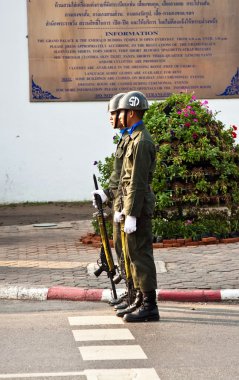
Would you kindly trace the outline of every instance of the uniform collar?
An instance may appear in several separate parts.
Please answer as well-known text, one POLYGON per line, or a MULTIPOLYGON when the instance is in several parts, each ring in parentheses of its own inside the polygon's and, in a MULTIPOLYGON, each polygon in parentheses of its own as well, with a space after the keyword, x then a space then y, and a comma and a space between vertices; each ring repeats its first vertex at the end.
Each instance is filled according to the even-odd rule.
POLYGON ((145 127, 143 123, 144 122, 140 123, 140 126, 139 124, 135 130, 134 130, 130 136, 131 139, 135 139, 139 134, 145 127))
POLYGON ((139 121, 131 126, 131 127, 127 129, 128 132, 130 136, 131 136, 135 129, 139 126, 143 124, 143 121, 141 120, 139 121))
POLYGON ((127 128, 123 129, 120 129, 119 132, 121 135, 122 136, 126 133, 127 129, 127 128))

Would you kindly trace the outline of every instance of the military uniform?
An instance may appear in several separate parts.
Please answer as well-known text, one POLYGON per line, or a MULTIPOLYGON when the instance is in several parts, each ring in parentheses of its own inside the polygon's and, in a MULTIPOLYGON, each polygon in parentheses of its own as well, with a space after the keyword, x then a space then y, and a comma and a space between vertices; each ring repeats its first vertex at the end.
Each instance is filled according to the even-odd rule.
POLYGON ((126 241, 131 262, 131 270, 135 288, 139 288, 143 292, 147 292, 157 288, 156 271, 153 255, 152 236, 152 219, 155 203, 155 197, 150 187, 155 166, 155 161, 156 153, 154 144, 150 135, 142 122, 135 129, 129 138, 123 164, 118 194, 117 202, 115 202, 115 210, 119 212, 120 208, 118 200, 123 195, 124 212, 126 216, 131 215, 137 217, 137 229, 134 233, 126 234, 126 241))
MULTIPOLYGON (((107 189, 103 190, 98 190, 92 193, 98 193, 101 198, 103 203, 107 202, 110 207, 112 206, 112 202, 114 203, 117 192, 123 160, 123 156, 126 144, 127 139, 126 138, 128 134, 126 130, 121 130, 121 136, 120 140, 117 145, 114 162, 113 170, 109 179, 109 185, 107 189)), ((124 94, 125 93, 119 93, 112 97, 109 102, 108 106, 108 110, 111 115, 110 121, 114 129, 119 129, 123 126, 119 122, 117 109, 119 101, 124 94)), ((114 244, 119 264, 120 266, 120 261, 122 250, 121 238, 120 233, 120 223, 113 223, 113 236, 114 244)), ((94 197, 93 199, 93 205, 94 203, 94 197)))
MULTIPOLYGON (((135 301, 125 309, 116 314, 127 322, 159 321, 160 317, 157 305, 157 299, 156 292, 157 286, 156 269, 153 256, 152 231, 152 217, 155 205, 155 197, 150 187, 156 163, 156 149, 150 134, 145 127, 142 120, 144 113, 149 107, 147 99, 144 94, 138 91, 130 91, 121 98, 118 106, 120 123, 126 128, 130 136, 123 162, 118 192, 123 198, 125 221, 124 228, 128 254, 130 259, 131 269, 134 285, 137 290, 135 301)), ((116 201, 115 208, 116 213, 121 209, 116 201)))
MULTIPOLYGON (((111 113, 117 111, 116 115, 122 125, 128 132, 129 136, 121 141, 117 148, 114 170, 110 178, 110 184, 109 189, 104 191, 100 190, 94 192, 100 194, 103 203, 108 199, 114 199, 114 221, 121 221, 122 213, 125 217, 124 228, 126 245, 126 251, 129 256, 134 287, 137 291, 135 301, 123 310, 118 310, 116 315, 123 317, 125 321, 130 322, 158 321, 160 318, 157 305, 156 294, 157 283, 156 278, 156 270, 153 256, 152 235, 152 217, 154 209, 155 198, 150 186, 152 180, 156 156, 155 147, 151 137, 144 125, 142 119, 144 113, 149 107, 148 102, 144 94, 138 91, 132 91, 123 95, 119 94, 120 99, 117 108, 111 109, 111 113), (121 173, 119 178, 119 174, 121 163, 122 165, 121 173), (123 199, 123 212, 122 211, 121 199, 123 199)), ((116 243, 117 251, 121 254, 122 250, 119 233, 119 223, 117 223, 118 230, 114 232, 119 236, 116 243)), ((114 103, 113 98, 110 102, 110 106, 114 103)), ((119 125, 115 121, 114 125, 119 125)))
MULTIPOLYGON (((122 168, 124 154, 126 150, 127 144, 129 140, 129 136, 126 130, 117 145, 114 162, 113 171, 110 177, 109 182, 109 187, 105 190, 105 194, 106 194, 109 200, 113 202, 113 210, 114 208, 114 204, 117 203, 120 207, 120 199, 117 198, 117 192, 119 184, 120 176, 122 168)), ((120 223, 113 222, 113 237, 114 245, 118 260, 119 266, 121 266, 122 244, 121 240, 120 223)))

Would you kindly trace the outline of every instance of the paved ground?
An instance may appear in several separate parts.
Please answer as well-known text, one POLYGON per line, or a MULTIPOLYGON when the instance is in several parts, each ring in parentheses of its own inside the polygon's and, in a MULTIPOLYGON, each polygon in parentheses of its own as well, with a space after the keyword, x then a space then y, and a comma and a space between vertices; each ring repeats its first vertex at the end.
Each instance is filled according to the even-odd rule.
POLYGON ((86 201, 84 202, 49 202, 45 204, 37 203, 10 204, 8 205, 0 205, 0 226, 21 225, 28 225, 36 223, 47 222, 59 222, 77 220, 84 220, 91 219, 92 215, 95 210, 90 201, 86 201))
MULTIPOLYGON (((87 219, 92 209, 84 210, 83 216, 79 213, 74 216, 74 220, 62 221, 60 213, 54 227, 40 227, 33 224, 14 224, 0 226, 0 286, 15 285, 46 287, 57 286, 68 286, 88 288, 107 288, 110 282, 104 273, 98 279, 91 273, 98 256, 98 249, 81 243, 79 238, 92 230, 91 220, 87 219)), ((193 247, 155 249, 154 252, 158 275, 158 289, 239 289, 239 243, 223 244, 193 247)), ((49 213, 44 217, 43 212, 40 219, 35 217, 34 222, 54 222, 53 217, 49 218, 49 213)), ((9 221, 14 219, 9 216, 9 221)), ((30 219, 25 218, 25 222, 30 219)))

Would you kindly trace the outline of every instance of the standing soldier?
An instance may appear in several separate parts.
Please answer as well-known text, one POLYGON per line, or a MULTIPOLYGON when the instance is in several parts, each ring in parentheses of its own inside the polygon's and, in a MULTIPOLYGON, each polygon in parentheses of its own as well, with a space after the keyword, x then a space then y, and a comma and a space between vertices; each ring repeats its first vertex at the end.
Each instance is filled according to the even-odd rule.
MULTIPOLYGON (((109 182, 108 188, 104 190, 96 190, 92 192, 93 196, 93 205, 96 206, 95 201, 94 194, 98 194, 101 198, 103 203, 112 202, 114 203, 116 201, 116 197, 119 184, 120 175, 122 167, 124 153, 128 142, 129 137, 126 128, 124 128, 119 119, 118 104, 124 93, 119 93, 111 98, 108 106, 108 110, 110 113, 110 123, 114 129, 119 129, 121 136, 116 149, 113 170, 110 177, 109 182)), ((119 268, 121 268, 122 249, 120 225, 121 212, 114 212, 113 229, 113 236, 115 251, 116 251, 119 268)), ((121 298, 115 302, 119 304, 122 300, 121 298)), ((128 306, 126 302, 125 307, 128 306)))
POLYGON ((125 216, 125 228, 127 248, 131 263, 131 271, 135 289, 141 289, 136 300, 139 307, 140 293, 142 294, 142 298, 141 306, 136 310, 136 305, 130 306, 120 313, 116 313, 119 317, 124 315, 124 320, 128 322, 158 321, 160 318, 156 298, 157 281, 155 264, 153 256, 152 231, 152 217, 155 205, 155 197, 150 186, 155 168, 156 152, 154 143, 142 120, 144 113, 148 108, 148 101, 143 93, 136 91, 131 91, 123 96, 119 102, 118 108, 120 111, 119 118, 124 128, 126 128, 130 137, 127 146, 122 168, 117 200, 115 203, 115 212, 120 212, 121 208, 119 202, 120 197, 123 197, 123 203, 124 207, 123 212, 125 216))

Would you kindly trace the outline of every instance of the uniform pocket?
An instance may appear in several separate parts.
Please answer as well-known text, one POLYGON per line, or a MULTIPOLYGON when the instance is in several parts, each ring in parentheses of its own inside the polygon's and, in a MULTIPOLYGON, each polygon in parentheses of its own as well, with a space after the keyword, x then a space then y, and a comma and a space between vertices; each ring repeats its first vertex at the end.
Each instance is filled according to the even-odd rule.
POLYGON ((133 151, 132 147, 131 147, 127 149, 126 154, 125 154, 127 158, 129 158, 133 155, 133 151))

